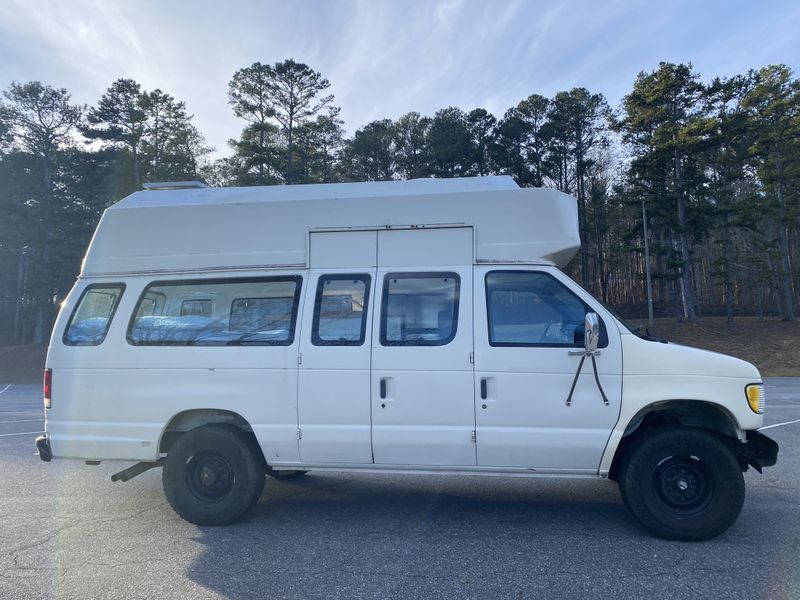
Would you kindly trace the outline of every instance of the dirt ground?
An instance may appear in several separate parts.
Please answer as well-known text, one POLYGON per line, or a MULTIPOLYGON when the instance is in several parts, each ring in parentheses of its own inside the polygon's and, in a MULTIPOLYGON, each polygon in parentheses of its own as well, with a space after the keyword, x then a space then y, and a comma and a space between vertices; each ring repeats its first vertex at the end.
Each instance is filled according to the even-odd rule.
MULTIPOLYGON (((774 319, 759 320, 754 317, 739 317, 734 324, 728 324, 724 317, 703 317, 695 325, 668 319, 656 319, 650 330, 651 334, 679 343, 733 355, 753 363, 758 366, 763 376, 800 376, 800 321, 787 323, 774 319)), ((0 347, 0 384, 14 384, 37 383, 41 381, 46 349, 33 346, 0 347)), ((631 320, 631 324, 647 326, 646 320, 631 320)))
MULTIPOLYGON (((773 318, 760 320, 754 317, 737 317, 734 324, 728 324, 724 317, 703 317, 694 325, 672 319, 656 319, 654 325, 649 328, 651 334, 677 343, 702 348, 736 356, 756 365, 763 376, 800 376, 800 321, 784 322, 773 318)), ((632 324, 647 326, 647 320, 630 320, 632 324)))

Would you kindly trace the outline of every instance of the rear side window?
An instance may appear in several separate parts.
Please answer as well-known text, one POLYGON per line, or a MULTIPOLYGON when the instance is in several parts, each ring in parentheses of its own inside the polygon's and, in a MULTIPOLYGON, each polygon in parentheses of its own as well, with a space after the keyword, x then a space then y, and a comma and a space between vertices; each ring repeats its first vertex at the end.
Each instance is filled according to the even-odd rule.
POLYGON ((186 300, 182 302, 180 314, 182 316, 211 316, 213 306, 212 301, 203 299, 204 300, 186 300))
POLYGON ((312 343, 317 346, 361 346, 365 339, 367 310, 369 297, 370 279, 369 275, 344 275, 338 274, 322 276, 318 280, 312 329, 312 343))
POLYGON ((456 273, 444 272, 442 273, 390 273, 385 276, 383 291, 380 334, 381 344, 385 346, 431 346, 446 345, 454 339, 457 329, 460 278, 456 273))
POLYGON ((129 326, 127 338, 132 345, 185 346, 281 345, 287 346, 293 344, 302 277, 297 276, 287 277, 220 279, 154 282, 147 287, 140 298, 129 326))
POLYGON ((121 284, 94 284, 87 287, 82 294, 77 306, 71 316, 63 337, 63 344, 71 346, 93 346, 101 344, 104 340, 112 319, 123 293, 125 286, 121 284))
MULTIPOLYGON (((489 332, 489 342, 491 346, 582 347, 584 318, 590 308, 563 284, 547 273, 528 271, 494 271, 486 274, 486 288, 489 332)), ((608 336, 604 325, 601 320, 600 348, 608 345, 608 336)))

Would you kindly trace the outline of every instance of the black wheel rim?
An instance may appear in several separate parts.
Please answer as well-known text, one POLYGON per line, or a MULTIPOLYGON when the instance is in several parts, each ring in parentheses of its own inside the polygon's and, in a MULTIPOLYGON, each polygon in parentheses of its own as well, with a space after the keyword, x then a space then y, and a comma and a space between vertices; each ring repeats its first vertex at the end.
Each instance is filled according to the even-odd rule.
POLYGON ((202 451, 191 457, 187 463, 186 474, 187 484, 192 494, 198 499, 205 502, 214 502, 224 497, 231 491, 234 481, 234 472, 225 456, 218 452, 212 451, 202 451))
POLYGON ((710 504, 714 489, 714 482, 706 466, 698 458, 689 456, 685 457, 672 456, 660 461, 653 473, 653 484, 659 498, 672 512, 683 515, 691 515, 701 512, 710 504))

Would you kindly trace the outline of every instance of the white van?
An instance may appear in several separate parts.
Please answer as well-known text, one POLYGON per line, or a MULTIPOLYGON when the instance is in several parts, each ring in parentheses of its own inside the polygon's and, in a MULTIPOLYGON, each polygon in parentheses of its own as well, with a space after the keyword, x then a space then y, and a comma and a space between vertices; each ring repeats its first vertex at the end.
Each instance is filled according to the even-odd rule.
POLYGON ((94 464, 107 458, 138 462, 112 478, 126 480, 150 468, 162 465, 165 495, 178 514, 197 525, 235 522, 258 501, 266 475, 298 474, 313 470, 611 478, 619 482, 626 505, 644 526, 659 537, 689 540, 708 539, 733 524, 744 502, 743 471, 775 464, 778 445, 757 431, 763 420, 764 390, 758 369, 742 360, 641 336, 559 270, 579 249, 576 199, 551 189, 521 189, 507 176, 444 180, 212 189, 184 184, 152 187, 125 198, 105 211, 87 253, 79 279, 63 305, 49 347, 45 379, 46 434, 36 441, 42 459, 79 458, 94 464))

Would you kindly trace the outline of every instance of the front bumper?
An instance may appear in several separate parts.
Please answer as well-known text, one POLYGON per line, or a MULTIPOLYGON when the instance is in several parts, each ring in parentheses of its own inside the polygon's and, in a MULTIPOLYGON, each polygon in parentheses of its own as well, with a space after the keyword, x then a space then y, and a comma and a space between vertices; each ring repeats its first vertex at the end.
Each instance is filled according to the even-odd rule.
POLYGON ((52 450, 49 437, 46 433, 36 438, 35 443, 40 459, 45 462, 50 462, 52 458, 52 450))
POLYGON ((775 441, 758 431, 752 430, 746 431, 746 442, 740 445, 739 452, 746 459, 747 463, 754 467, 759 473, 762 472, 762 468, 772 466, 776 464, 779 447, 775 441))

